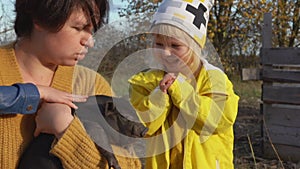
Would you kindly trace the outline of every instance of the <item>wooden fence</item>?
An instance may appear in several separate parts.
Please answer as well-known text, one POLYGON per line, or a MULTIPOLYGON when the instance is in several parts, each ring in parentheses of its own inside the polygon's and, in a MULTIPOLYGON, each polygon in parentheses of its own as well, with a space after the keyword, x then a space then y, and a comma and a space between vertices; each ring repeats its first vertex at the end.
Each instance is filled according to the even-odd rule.
POLYGON ((261 63, 262 67, 261 72, 261 80, 263 81, 262 88, 262 101, 261 110, 264 120, 262 128, 263 132, 263 146, 264 156, 272 158, 279 156, 282 160, 300 161, 300 48, 272 48, 272 19, 271 14, 267 13, 264 17, 263 40, 263 44, 260 55, 261 55, 261 63))

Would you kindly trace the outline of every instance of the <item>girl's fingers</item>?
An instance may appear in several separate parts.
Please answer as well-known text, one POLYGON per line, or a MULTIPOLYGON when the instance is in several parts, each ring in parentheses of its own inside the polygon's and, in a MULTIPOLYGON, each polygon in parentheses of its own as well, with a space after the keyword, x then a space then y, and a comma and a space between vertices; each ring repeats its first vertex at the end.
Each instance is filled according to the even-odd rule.
POLYGON ((169 73, 165 75, 168 76, 169 76, 170 79, 176 79, 176 75, 173 73, 169 73))

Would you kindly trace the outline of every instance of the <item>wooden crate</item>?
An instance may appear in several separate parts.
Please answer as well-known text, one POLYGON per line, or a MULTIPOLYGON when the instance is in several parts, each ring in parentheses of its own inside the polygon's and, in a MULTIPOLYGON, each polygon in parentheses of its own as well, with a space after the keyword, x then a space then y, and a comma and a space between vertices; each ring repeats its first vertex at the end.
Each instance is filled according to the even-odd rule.
POLYGON ((271 18, 270 14, 266 14, 264 19, 263 42, 263 46, 261 50, 261 63, 262 67, 261 74, 261 80, 263 81, 262 88, 262 102, 261 111, 263 115, 264 122, 262 127, 263 139, 263 149, 265 157, 273 158, 277 158, 275 151, 277 152, 282 160, 300 161, 300 48, 272 48, 271 45, 272 33, 271 22, 271 18))

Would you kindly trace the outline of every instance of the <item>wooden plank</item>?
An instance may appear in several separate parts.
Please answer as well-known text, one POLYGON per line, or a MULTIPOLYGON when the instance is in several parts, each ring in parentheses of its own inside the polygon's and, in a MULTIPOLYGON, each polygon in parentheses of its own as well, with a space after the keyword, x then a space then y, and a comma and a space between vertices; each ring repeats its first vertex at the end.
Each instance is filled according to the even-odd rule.
POLYGON ((296 127, 300 128, 300 117, 299 119, 300 113, 300 105, 292 105, 272 104, 264 104, 263 107, 263 113, 265 122, 269 125, 275 125, 291 127, 296 127))
POLYGON ((264 16, 264 24, 262 32, 262 48, 271 48, 272 46, 272 17, 271 13, 265 13, 264 16))
POLYGON ((278 82, 300 82, 300 68, 299 70, 291 71, 275 69, 271 66, 264 66, 262 70, 261 79, 265 81, 278 82))
POLYGON ((264 122, 266 122, 266 126, 264 126, 264 134, 263 132, 264 138, 269 136, 272 142, 272 143, 277 144, 287 145, 291 146, 295 146, 300 147, 300 128, 276 125, 272 125, 267 123, 267 121, 264 122), (268 133, 268 134, 266 133, 267 131, 268 133))
POLYGON ((258 68, 243 68, 242 71, 242 79, 243 81, 252 80, 260 80, 260 69, 258 68))
MULTIPOLYGON (((291 146, 276 144, 273 146, 275 147, 275 151, 278 153, 280 158, 284 161, 288 161, 299 162, 300 160, 300 147, 291 146)), ((278 159, 270 143, 270 142, 267 141, 263 143, 263 152, 264 158, 274 159, 278 159)))
POLYGON ((261 61, 263 65, 268 64, 270 65, 275 64, 286 64, 295 65, 300 64, 300 48, 269 48, 265 49, 261 49, 261 54, 260 52, 261 57, 261 61))
POLYGON ((298 86, 293 87, 291 86, 278 86, 263 84, 262 91, 262 99, 264 103, 278 103, 295 104, 300 105, 300 87, 298 86))

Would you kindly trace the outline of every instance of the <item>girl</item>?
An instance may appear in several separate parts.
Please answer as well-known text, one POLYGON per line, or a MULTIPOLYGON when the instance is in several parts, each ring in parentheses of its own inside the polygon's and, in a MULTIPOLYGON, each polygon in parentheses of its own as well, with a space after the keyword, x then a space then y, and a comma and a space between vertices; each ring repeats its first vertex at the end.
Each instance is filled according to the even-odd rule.
POLYGON ((153 23, 150 31, 154 36, 153 48, 154 52, 154 60, 162 65, 161 69, 154 69, 134 75, 129 81, 130 85, 130 98, 132 105, 136 108, 139 118, 149 129, 147 133, 147 141, 146 168, 149 169, 197 169, 233 169, 233 126, 237 113, 238 101, 239 97, 234 93, 232 84, 224 73, 218 68, 208 63, 203 57, 206 35, 206 28, 210 9, 213 3, 209 0, 200 1, 198 0, 191 1, 181 0, 164 0, 154 16, 153 23))

